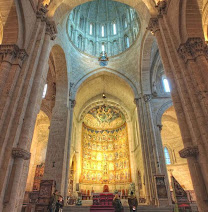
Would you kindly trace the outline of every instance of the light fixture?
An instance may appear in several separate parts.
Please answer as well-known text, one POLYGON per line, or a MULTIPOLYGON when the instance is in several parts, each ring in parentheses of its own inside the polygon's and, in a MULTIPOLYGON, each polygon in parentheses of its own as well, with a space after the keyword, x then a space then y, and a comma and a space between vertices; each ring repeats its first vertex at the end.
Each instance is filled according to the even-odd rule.
POLYGON ((105 93, 103 93, 102 96, 103 99, 106 99, 107 97, 106 98, 105 93))

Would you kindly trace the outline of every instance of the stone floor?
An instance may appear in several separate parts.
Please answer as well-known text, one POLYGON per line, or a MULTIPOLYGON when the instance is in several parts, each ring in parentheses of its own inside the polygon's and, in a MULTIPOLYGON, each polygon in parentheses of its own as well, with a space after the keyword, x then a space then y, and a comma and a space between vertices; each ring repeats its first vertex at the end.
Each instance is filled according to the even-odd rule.
MULTIPOLYGON (((136 211, 141 212, 171 212, 173 211, 171 207, 167 208, 154 208, 147 206, 139 206, 138 210, 136 211)), ((63 212, 90 212, 90 207, 88 206, 68 206, 64 208, 63 212)), ((129 208, 128 207, 124 207, 124 212, 129 212, 129 208)))

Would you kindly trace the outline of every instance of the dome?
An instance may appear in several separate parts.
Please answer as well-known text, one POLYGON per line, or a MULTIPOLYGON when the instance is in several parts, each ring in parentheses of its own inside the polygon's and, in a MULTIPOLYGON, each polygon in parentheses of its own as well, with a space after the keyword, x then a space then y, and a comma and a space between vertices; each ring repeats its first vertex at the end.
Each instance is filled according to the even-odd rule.
POLYGON ((67 23, 67 31, 69 39, 79 50, 88 54, 98 57, 101 52, 106 52, 108 56, 113 56, 118 54, 126 50, 133 44, 136 39, 138 35, 140 24, 139 18, 137 12, 132 8, 125 4, 117 2, 110 0, 96 0, 80 5, 73 9, 69 15, 67 23))

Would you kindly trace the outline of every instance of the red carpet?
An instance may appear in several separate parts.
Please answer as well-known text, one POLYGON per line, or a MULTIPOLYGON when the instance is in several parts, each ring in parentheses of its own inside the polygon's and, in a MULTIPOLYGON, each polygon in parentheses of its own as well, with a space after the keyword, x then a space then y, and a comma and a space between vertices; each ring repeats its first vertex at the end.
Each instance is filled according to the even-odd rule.
POLYGON ((111 206, 106 206, 102 205, 104 206, 98 205, 94 205, 90 207, 90 212, 114 212, 115 211, 113 207, 111 206))

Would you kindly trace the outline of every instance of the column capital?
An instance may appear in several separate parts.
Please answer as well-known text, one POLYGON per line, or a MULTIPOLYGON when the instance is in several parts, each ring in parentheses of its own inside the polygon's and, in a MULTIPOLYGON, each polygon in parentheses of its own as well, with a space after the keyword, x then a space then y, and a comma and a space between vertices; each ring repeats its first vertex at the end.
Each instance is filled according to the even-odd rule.
POLYGON ((183 44, 180 45, 178 49, 178 52, 180 56, 185 62, 186 64, 189 60, 193 60, 195 59, 199 56, 204 55, 206 56, 207 51, 207 47, 202 39, 203 38, 197 37, 191 37, 193 38, 188 38, 187 42, 183 44))
POLYGON ((48 34, 49 35, 51 40, 55 40, 57 32, 57 30, 56 25, 54 21, 47 21, 46 24, 46 34, 48 34))
POLYGON ((163 131, 162 130, 163 125, 161 124, 157 124, 157 126, 159 129, 159 131, 163 131))
POLYGON ((3 55, 3 57, 9 56, 9 58, 15 58, 17 56, 19 49, 20 48, 16 45, 14 44, 10 44, 8 45, 0 45, 0 55, 3 55))
POLYGON ((38 9, 36 13, 36 17, 41 19, 41 21, 46 21, 46 13, 48 12, 47 5, 43 6, 45 5, 41 4, 38 6, 38 9))
POLYGON ((152 95, 150 94, 145 94, 144 93, 143 98, 145 102, 150 102, 152 98, 152 95))
POLYGON ((70 99, 69 98, 70 103, 70 107, 73 108, 74 108, 76 104, 76 100, 70 99))
POLYGON ((22 62, 26 59, 28 55, 25 49, 20 49, 17 56, 20 61, 22 62))
POLYGON ((139 106, 139 101, 143 98, 139 97, 134 99, 134 102, 138 108, 139 106))
POLYGON ((160 30, 159 28, 159 25, 158 18, 150 18, 148 26, 146 29, 151 31, 152 34, 156 34, 154 33, 160 30))
POLYGON ((163 1, 159 1, 156 6, 155 6, 158 11, 158 16, 159 18, 163 17, 164 14, 167 14, 167 10, 168 6, 166 5, 168 5, 167 0, 161 0, 163 1))
POLYGON ((13 148, 12 151, 12 156, 15 158, 21 158, 25 160, 29 160, 31 155, 31 153, 21 148, 13 148))
POLYGON ((199 153, 198 147, 196 146, 192 146, 194 147, 187 147, 183 149, 180 151, 179 152, 181 158, 196 157, 199 153))

